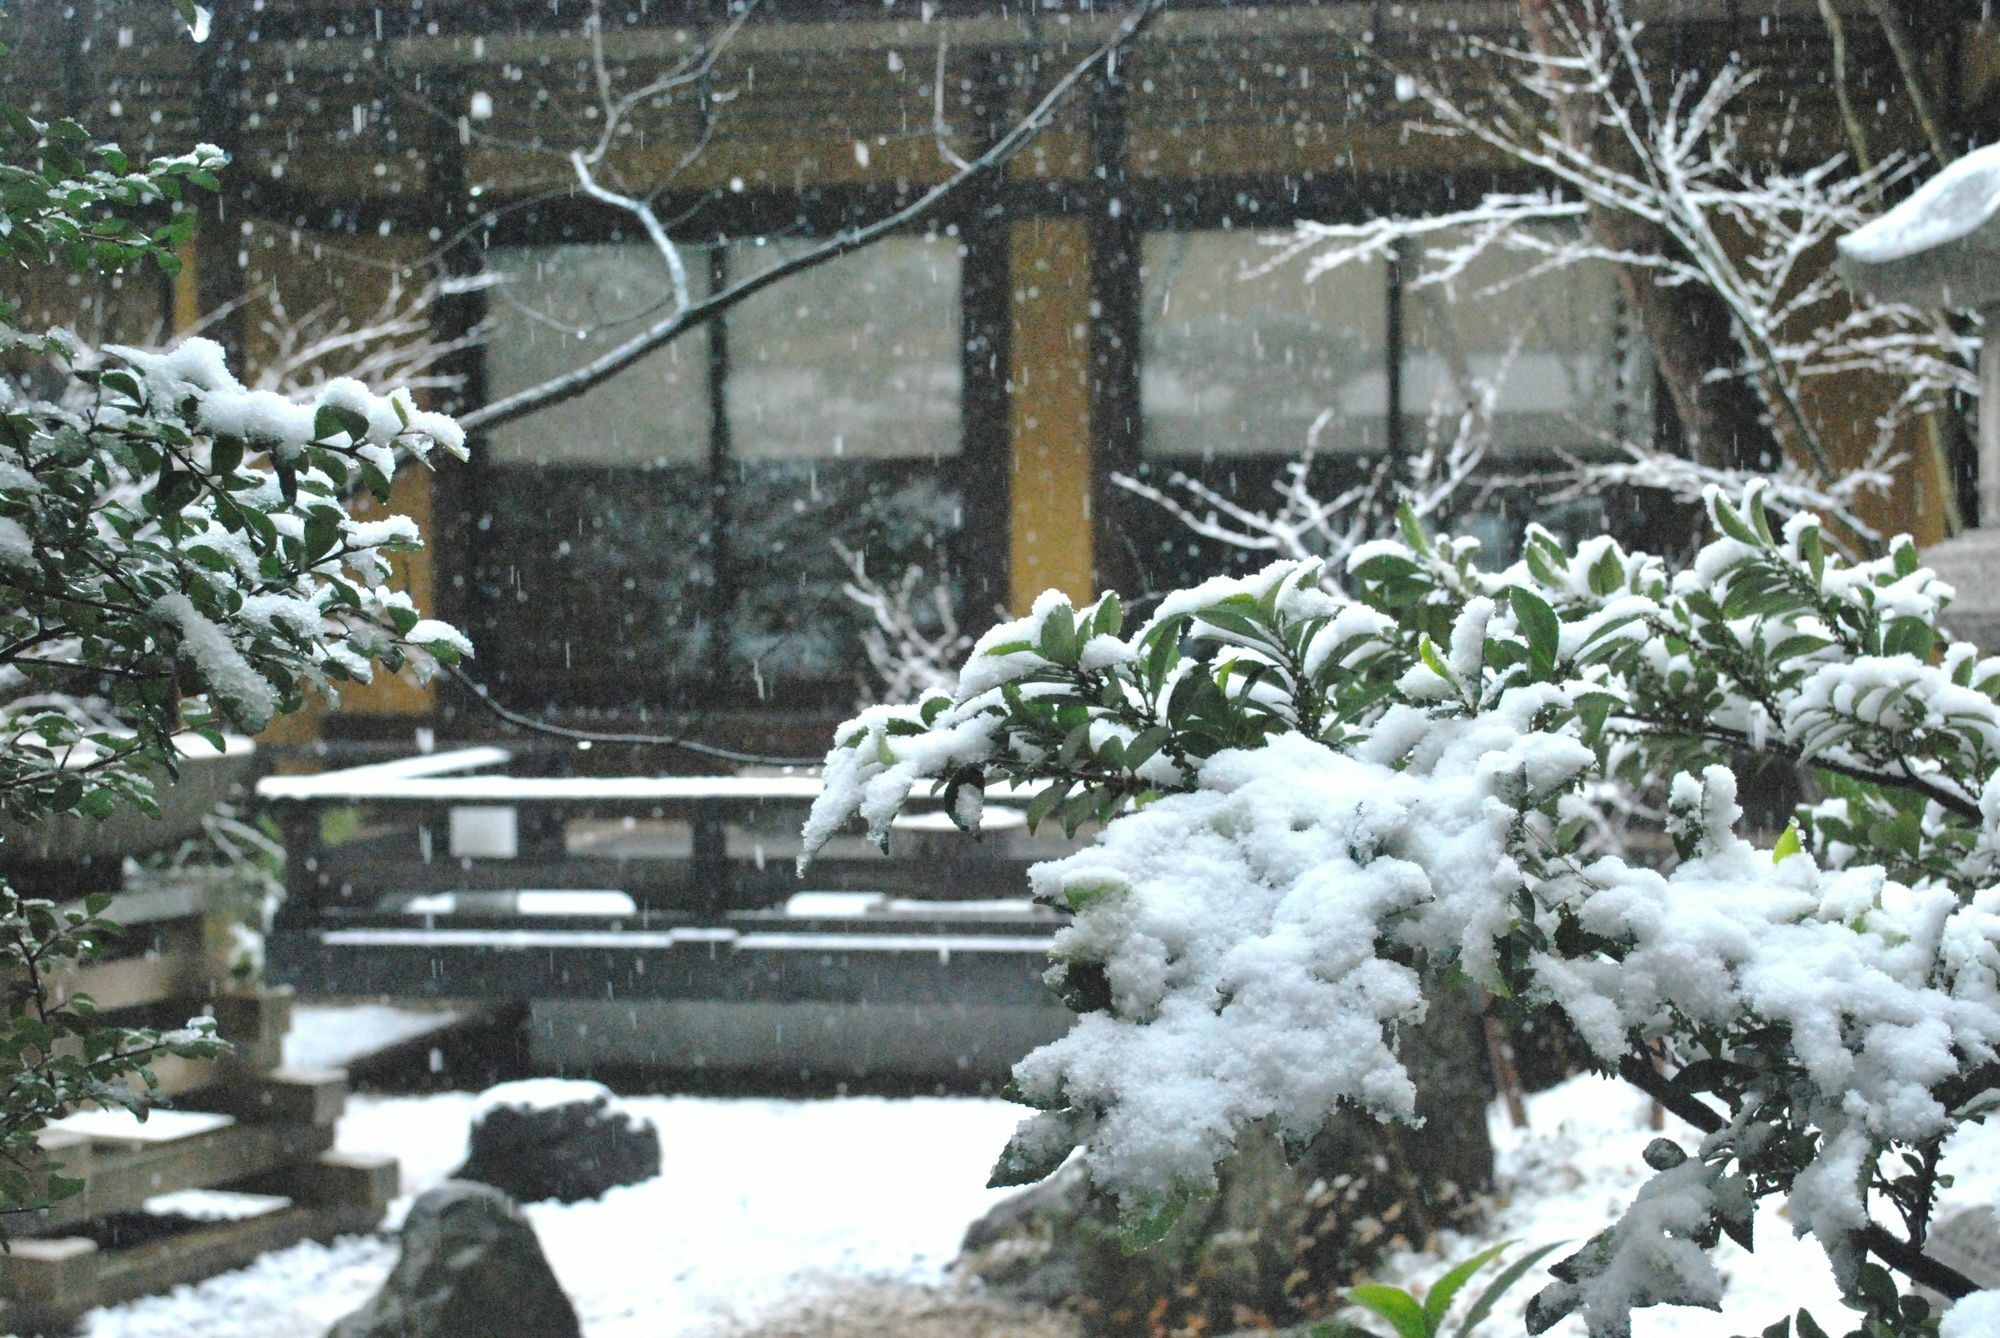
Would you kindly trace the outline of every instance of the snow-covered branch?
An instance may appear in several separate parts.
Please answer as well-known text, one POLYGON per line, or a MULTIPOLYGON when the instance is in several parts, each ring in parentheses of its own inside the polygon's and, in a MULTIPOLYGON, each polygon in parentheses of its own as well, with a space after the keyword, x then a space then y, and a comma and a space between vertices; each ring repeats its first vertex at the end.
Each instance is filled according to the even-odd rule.
POLYGON ((868 572, 866 553, 836 542, 832 545, 850 574, 841 592, 869 615, 872 625, 861 629, 862 646, 883 701, 900 704, 916 701, 930 692, 951 690, 956 685, 956 667, 973 645, 973 638, 961 630, 951 588, 921 565, 909 564, 893 585, 887 585, 868 572))
POLYGON ((1264 510, 1179 471, 1169 474, 1164 488, 1120 471, 1110 476, 1117 486, 1161 508, 1195 535, 1242 551, 1296 559, 1319 558, 1338 563, 1364 543, 1394 532, 1399 506, 1427 523, 1445 519, 1470 500, 1493 439, 1493 428, 1505 379, 1520 349, 1519 337, 1489 376, 1454 368, 1457 410, 1443 396, 1431 407, 1421 448, 1405 459, 1383 457, 1371 463, 1361 478, 1329 497, 1320 494, 1315 478, 1324 433, 1335 420, 1332 410, 1323 411, 1309 428, 1303 452, 1285 466, 1284 477, 1274 484, 1278 504, 1264 510))
POLYGON ((1866 222, 1923 163, 1903 154, 1860 166, 1846 153, 1800 168, 1756 164, 1744 142, 1737 108, 1760 75, 1732 58, 1707 75, 1666 72, 1641 51, 1640 28, 1619 0, 1537 5, 1550 21, 1539 46, 1465 38, 1500 76, 1476 102, 1420 73, 1398 72, 1442 134, 1469 138, 1547 181, 1538 191, 1492 194, 1473 207, 1434 217, 1389 217, 1356 224, 1304 223, 1279 243, 1263 269, 1300 262, 1304 279, 1393 252, 1410 264, 1412 287, 1461 285, 1475 261, 1497 250, 1521 258, 1505 285, 1531 283, 1552 271, 1579 265, 1617 265, 1633 285, 1693 288, 1710 296, 1731 323, 1735 355, 1731 366, 1701 365, 1694 376, 1737 380, 1750 388, 1811 486, 1832 497, 1841 474, 1827 451, 1828 423, 1803 390, 1809 381, 1832 375, 1874 374, 1897 388, 1878 426, 1877 460, 1912 417, 1947 412, 1954 401, 1976 396, 1967 340, 1930 315, 1905 306, 1851 298, 1830 272, 1831 242, 1866 222), (1634 220, 1642 229, 1606 229, 1607 216, 1634 220))

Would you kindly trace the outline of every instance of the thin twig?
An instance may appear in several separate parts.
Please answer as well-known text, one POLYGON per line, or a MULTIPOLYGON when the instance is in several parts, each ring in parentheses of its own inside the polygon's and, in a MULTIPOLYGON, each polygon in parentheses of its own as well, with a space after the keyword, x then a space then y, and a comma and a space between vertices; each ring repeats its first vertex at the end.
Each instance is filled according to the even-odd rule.
POLYGON ((866 225, 844 229, 823 244, 797 254, 671 316, 571 372, 500 399, 459 417, 468 431, 486 430, 516 420, 533 411, 575 398, 692 329, 711 322, 754 295, 795 274, 859 250, 933 216, 974 185, 1000 173, 1051 121, 1057 108, 1098 67, 1146 29, 1170 0, 1143 0, 1090 55, 1069 70, 1021 121, 952 178, 929 189, 917 200, 866 225))

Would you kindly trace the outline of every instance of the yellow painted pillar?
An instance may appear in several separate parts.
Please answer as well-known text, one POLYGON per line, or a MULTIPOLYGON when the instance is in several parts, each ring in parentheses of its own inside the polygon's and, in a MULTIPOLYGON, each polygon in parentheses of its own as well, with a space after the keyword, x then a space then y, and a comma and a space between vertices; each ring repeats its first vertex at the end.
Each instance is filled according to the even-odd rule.
POLYGON ((1092 556, 1089 324, 1090 318, 1090 257, 1087 225, 1081 220, 1047 219, 1015 223, 1010 240, 1013 321, 1009 375, 1011 444, 1010 605, 1022 613, 1045 588, 1058 588, 1079 605, 1093 597, 1092 556))
POLYGON ((173 277, 171 288, 171 327, 176 337, 186 334, 198 324, 201 316, 199 289, 199 250, 196 237, 192 234, 174 249, 181 266, 173 277))

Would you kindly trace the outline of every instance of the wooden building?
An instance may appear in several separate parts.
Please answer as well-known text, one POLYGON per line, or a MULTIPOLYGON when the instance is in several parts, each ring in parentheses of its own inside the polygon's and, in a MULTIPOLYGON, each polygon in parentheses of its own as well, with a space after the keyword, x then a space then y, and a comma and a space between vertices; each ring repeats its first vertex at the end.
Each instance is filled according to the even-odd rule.
MULTIPOLYGON (((968 626, 1054 585, 1081 599, 1108 585, 1141 592, 1196 575, 1223 558, 1111 477, 1184 472, 1258 503, 1320 418, 1321 466, 1332 481, 1422 442, 1455 361, 1513 367, 1497 416, 1495 468, 1530 472, 1604 428, 1641 433, 1660 415, 1649 366, 1608 274, 1580 271, 1461 306, 1406 289, 1390 259, 1307 282, 1299 265, 1261 271, 1266 236, 1295 222, 1448 209, 1510 179, 1466 142, 1423 134, 1401 70, 1473 81, 1494 71, 1437 67, 1465 29, 1519 32, 1517 0, 1175 0, 1107 75, 1093 74, 1000 178, 959 194, 924 225, 775 286, 582 397, 478 435, 472 465, 404 475, 397 500, 432 538, 407 575, 420 600, 474 636, 480 675, 500 698, 532 709, 758 718, 762 735, 812 747, 857 694, 860 623, 834 543, 865 549, 885 579, 916 563, 947 583, 968 626)), ((601 175, 652 201, 680 244, 697 296, 912 200, 1000 136, 1114 26, 1123 10, 1069 0, 767 0, 746 14, 712 0, 222 0, 200 46, 174 31, 171 5, 79 0, 21 6, 9 18, 11 98, 42 114, 70 114, 136 153, 215 141, 235 157, 177 281, 127 280, 114 325, 165 332, 221 311, 208 328, 252 364, 271 355, 289 320, 364 319, 396 278, 439 266, 455 280, 429 311, 439 336, 487 335, 452 358, 461 407, 482 404, 577 365, 659 313, 669 278, 630 212, 580 192, 571 155, 595 144, 607 102, 685 67, 687 78, 634 104, 601 175)), ((1840 150, 1819 0, 1629 0, 1691 68, 1731 51, 1768 72, 1745 102, 1755 152, 1806 163, 1840 150)), ((329 733, 407 737, 414 724, 470 735, 489 725, 452 691, 385 685, 350 695, 329 733)), ((1984 108, 2000 59, 1970 2, 1925 34, 1962 117, 1984 108)), ((1843 54, 1865 106, 1900 107, 1894 54, 1856 17, 1843 54)), ((1916 469, 1881 519, 1935 538, 1942 508, 1916 469)), ((1533 500, 1484 520, 1500 544, 1533 500)), ((1892 110, 1876 120, 1885 143, 1913 136, 1892 110)), ((1865 447, 1865 404, 1845 453, 1865 447)))

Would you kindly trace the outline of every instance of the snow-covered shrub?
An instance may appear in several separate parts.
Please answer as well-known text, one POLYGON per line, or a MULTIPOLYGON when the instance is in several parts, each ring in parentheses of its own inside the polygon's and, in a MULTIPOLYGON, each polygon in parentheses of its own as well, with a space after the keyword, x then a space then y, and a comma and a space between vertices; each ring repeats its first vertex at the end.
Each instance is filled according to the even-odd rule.
POLYGON ((1704 1251, 1724 1232, 1746 1244, 1756 1201, 1783 1195, 1797 1230, 1815 1234, 1870 1323, 1914 1326, 1882 1261, 1951 1292, 1966 1288, 1920 1258, 1945 1137, 1986 1112, 2000 1026, 2000 664, 1939 630, 1950 596, 1903 539, 1881 560, 1852 562, 1833 552, 1810 514, 1773 522, 1755 485, 1738 500, 1707 496, 1718 535, 1684 571, 1600 537, 1568 549, 1537 529, 1516 566, 1482 571, 1474 540, 1429 537, 1412 519, 1402 540, 1363 544, 1338 571, 1300 559, 1175 593, 1129 634, 1115 594, 1080 610, 1053 591, 977 644, 954 695, 868 710, 841 730, 806 838, 807 855, 856 815, 880 838, 918 783, 938 786, 961 824, 975 823, 985 785, 1004 780, 1039 788, 1030 817, 1106 823, 1093 846, 1033 870, 1035 896, 1073 914, 1055 941, 1049 979, 1080 1016, 1071 1032, 1016 1067, 1018 1098, 1038 1109, 999 1158, 998 1184, 1046 1176, 1075 1149, 1141 1238, 1164 1229, 1253 1123, 1304 1140, 1342 1104, 1408 1120, 1414 1095, 1396 1041, 1434 992, 1470 977, 1501 1000, 1560 1008, 1604 1067, 1643 1085, 1708 1134, 1697 1147, 1653 1146, 1654 1177, 1619 1223, 1561 1264, 1533 1311, 1537 1326, 1580 1312, 1594 1334, 1623 1334, 1638 1306, 1718 1303, 1720 1280, 1704 1251), (1605 782, 1666 776, 1675 861, 1661 869, 1579 851, 1605 782), (1801 764, 1822 792, 1769 849, 1742 836, 1732 762, 1759 756, 1801 764), (1901 1217, 1900 1234, 1872 1220, 1876 1205, 1901 1217))
MULTIPOLYGON (((370 677, 376 665, 428 667, 470 651, 455 629, 421 618, 405 594, 388 588, 389 554, 418 546, 417 530, 406 518, 352 520, 342 498, 357 485, 385 498, 400 455, 464 450, 456 423, 416 409, 405 392, 379 397, 354 381, 332 380, 303 402, 241 385, 214 343, 192 338, 166 353, 110 348, 111 363, 78 371, 64 333, 18 330, 16 306, 0 299, 0 365, 46 384, 45 368, 69 369, 60 393, 39 397, 0 377, 0 813, 16 820, 152 806, 151 776, 174 772, 177 734, 193 731, 221 747, 222 728, 253 732, 301 704, 307 687, 370 677)), ((102 896, 70 911, 0 881, 0 977, 8 996, 0 1028, 0 1208, 75 1185, 32 1179, 21 1167, 36 1128, 77 1105, 114 1102, 140 1107, 151 1056, 217 1054, 211 1027, 164 1033, 104 1027, 83 997, 64 994, 59 967, 87 953, 109 933, 102 896)), ((72 122, 45 123, 0 107, 0 258, 18 270, 60 265, 102 277, 151 261, 170 274, 194 216, 172 206, 188 188, 213 189, 225 155, 211 146, 137 165, 72 122)))

